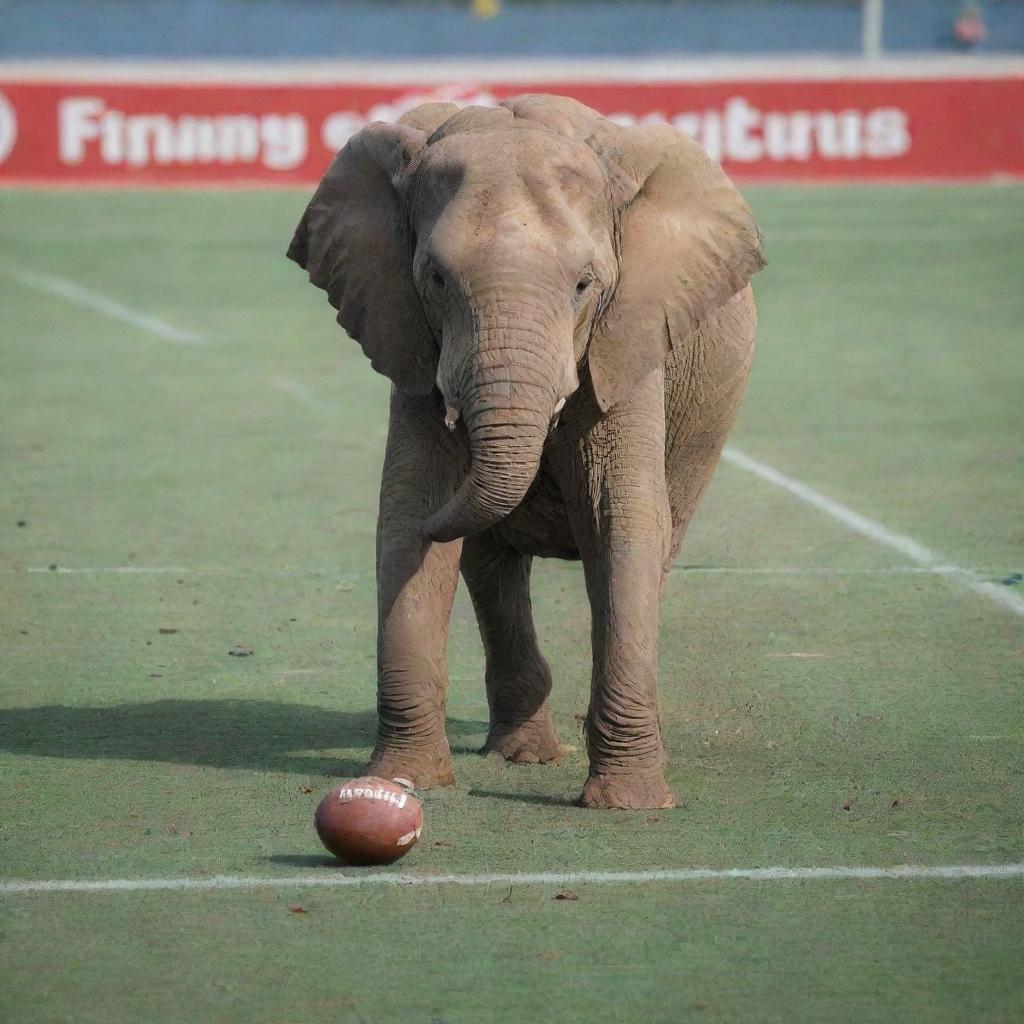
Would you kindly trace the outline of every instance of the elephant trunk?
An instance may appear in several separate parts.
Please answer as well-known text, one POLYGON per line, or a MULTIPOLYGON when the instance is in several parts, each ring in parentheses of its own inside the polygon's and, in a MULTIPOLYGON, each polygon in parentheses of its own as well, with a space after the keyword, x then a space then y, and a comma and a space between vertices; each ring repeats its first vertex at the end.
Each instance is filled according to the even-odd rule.
MULTIPOLYGON (((553 388, 548 384, 509 380, 505 379, 472 385, 461 413, 470 439, 471 463, 467 477, 451 500, 426 521, 424 534, 433 540, 445 542, 483 531, 501 521, 521 503, 537 474, 556 399, 553 388)), ((520 372, 522 364, 515 364, 520 372)))

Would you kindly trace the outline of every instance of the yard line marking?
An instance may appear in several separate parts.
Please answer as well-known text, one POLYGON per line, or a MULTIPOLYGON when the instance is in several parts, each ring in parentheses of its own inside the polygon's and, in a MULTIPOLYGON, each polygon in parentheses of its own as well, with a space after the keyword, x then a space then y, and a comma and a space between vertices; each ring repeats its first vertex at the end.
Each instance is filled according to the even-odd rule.
MULTIPOLYGON (((913 225, 901 225, 898 231, 886 231, 884 226, 845 227, 822 224, 817 227, 770 229, 761 225, 769 244, 824 244, 857 243, 874 244, 879 242, 907 244, 924 244, 968 236, 970 231, 952 227, 913 225)), ((992 230, 988 224, 978 225, 976 238, 980 241, 983 232, 992 230)))
POLYGON ((824 576, 855 575, 925 575, 933 573, 932 569, 915 566, 864 568, 803 567, 742 567, 720 566, 683 565, 672 567, 679 571, 715 575, 820 575, 824 576))
POLYGON ((71 568, 60 566, 51 567, 28 567, 25 571, 29 573, 51 573, 55 575, 96 574, 125 574, 129 575, 150 574, 186 574, 192 571, 181 567, 151 566, 121 566, 86 568, 71 568))
POLYGON ((972 570, 949 563, 935 552, 911 538, 890 530, 879 522, 861 514, 849 507, 824 495, 805 484, 730 446, 723 451, 722 457, 729 462, 790 493, 804 502, 835 519, 851 530, 883 546, 889 547, 936 575, 947 577, 1019 615, 1024 616, 1024 598, 999 585, 985 580, 972 570))
POLYGON ((67 893, 239 890, 270 888, 356 887, 365 885, 420 886, 443 886, 609 884, 641 884, 653 882, 693 882, 710 880, 803 881, 846 879, 911 880, 957 880, 971 878, 1011 879, 1024 878, 1024 863, 972 864, 930 866, 909 864, 889 867, 849 866, 823 867, 707 868, 684 868, 638 871, 575 871, 561 872, 419 875, 394 873, 344 874, 334 868, 321 875, 280 876, 216 876, 205 878, 163 878, 68 880, 12 880, 0 882, 0 893, 67 893))
POLYGON ((287 378, 272 378, 268 381, 273 387, 295 399, 301 404, 319 414, 335 414, 339 411, 337 407, 318 399, 300 382, 287 378))
POLYGON ((197 334, 176 327, 162 320, 124 305, 102 294, 63 278, 4 265, 2 269, 22 284, 35 290, 54 294, 112 318, 126 322, 139 329, 170 342, 189 345, 202 343, 205 339, 197 334))
POLYGON ((169 574, 179 575, 216 576, 235 578, 269 577, 279 578, 324 577, 345 589, 352 589, 363 582, 360 574, 332 569, 290 569, 274 570, 270 569, 240 570, 220 568, 191 568, 167 566, 132 566, 68 567, 56 565, 51 566, 31 566, 21 570, 14 568, 6 571, 16 575, 22 571, 31 574, 66 576, 107 574, 122 575, 169 574))
MULTIPOLYGON (((30 566, 21 571, 37 574, 73 575, 94 574, 158 574, 165 573, 236 576, 292 576, 315 575, 337 576, 354 582, 355 574, 322 567, 316 568, 238 570, 224 567, 196 568, 165 566, 120 566, 68 567, 59 565, 53 568, 46 566, 30 566)), ((806 576, 870 576, 935 575, 936 569, 917 566, 862 568, 809 567, 759 567, 683 565, 673 567, 674 571, 702 575, 806 576)), ((962 570, 978 575, 978 570, 962 570)), ((990 575, 1000 575, 1000 571, 993 571, 990 575)), ((19 569, 11 569, 10 572, 17 573, 19 569)))

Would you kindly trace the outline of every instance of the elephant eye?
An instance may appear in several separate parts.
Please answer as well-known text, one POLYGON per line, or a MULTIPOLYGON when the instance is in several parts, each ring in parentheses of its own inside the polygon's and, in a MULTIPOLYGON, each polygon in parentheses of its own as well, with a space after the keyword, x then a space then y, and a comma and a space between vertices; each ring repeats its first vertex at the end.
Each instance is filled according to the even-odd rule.
POLYGON ((445 286, 443 275, 435 268, 431 268, 427 274, 427 282, 428 286, 439 291, 443 291, 445 286))
POLYGON ((594 278, 592 274, 588 272, 583 275, 578 281, 574 289, 573 298, 574 304, 580 304, 590 290, 594 282, 594 278))

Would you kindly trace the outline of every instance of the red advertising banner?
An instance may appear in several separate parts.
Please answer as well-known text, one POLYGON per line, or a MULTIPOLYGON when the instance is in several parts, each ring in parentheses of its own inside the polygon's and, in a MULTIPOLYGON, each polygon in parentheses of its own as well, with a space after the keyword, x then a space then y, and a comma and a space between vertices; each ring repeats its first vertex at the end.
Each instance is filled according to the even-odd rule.
POLYGON ((968 78, 849 78, 765 81, 554 81, 416 86, 368 84, 209 83, 0 80, 0 184, 81 184, 146 185, 314 183, 348 136, 370 120, 392 120, 420 102, 441 99, 489 105, 521 92, 550 92, 573 96, 622 123, 666 120, 694 136, 735 177, 742 180, 931 179, 980 179, 996 176, 1024 177, 1024 76, 968 78))

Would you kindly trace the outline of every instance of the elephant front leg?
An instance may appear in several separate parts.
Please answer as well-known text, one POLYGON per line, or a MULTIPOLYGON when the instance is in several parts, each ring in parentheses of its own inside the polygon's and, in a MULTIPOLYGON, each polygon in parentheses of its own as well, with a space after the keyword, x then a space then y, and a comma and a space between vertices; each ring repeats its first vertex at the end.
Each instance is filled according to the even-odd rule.
POLYGON ((590 706, 585 724, 590 770, 581 798, 581 806, 601 808, 664 808, 677 806, 675 797, 664 778, 665 759, 658 716, 657 683, 658 602, 663 556, 661 543, 634 543, 618 535, 614 526, 608 536, 608 550, 584 563, 592 609, 593 668, 590 706))
POLYGON ((435 412, 430 403, 396 398, 392 400, 391 421, 382 482, 377 543, 378 618, 378 728, 376 744, 366 772, 387 778, 408 778, 418 789, 454 784, 451 754, 445 732, 447 678, 446 645, 450 615, 458 580, 461 541, 440 544, 422 537, 423 520, 452 495, 459 469, 458 452, 450 456, 429 438, 435 412))
POLYGON ((499 753, 508 760, 519 763, 540 763, 558 760, 564 751, 551 720, 548 698, 552 684, 550 669, 539 648, 533 621, 529 590, 531 557, 506 545, 491 532, 467 538, 463 547, 462 569, 476 613, 486 654, 486 685, 490 716, 489 732, 482 753, 499 753))
POLYGON ((592 614, 593 667, 590 704, 585 727, 591 769, 580 800, 584 807, 619 808, 663 808, 677 805, 664 777, 665 761, 658 714, 657 690, 659 603, 662 575, 671 539, 671 519, 665 478, 663 380, 660 369, 645 379, 636 391, 598 420, 575 445, 566 496, 582 556, 592 614))

